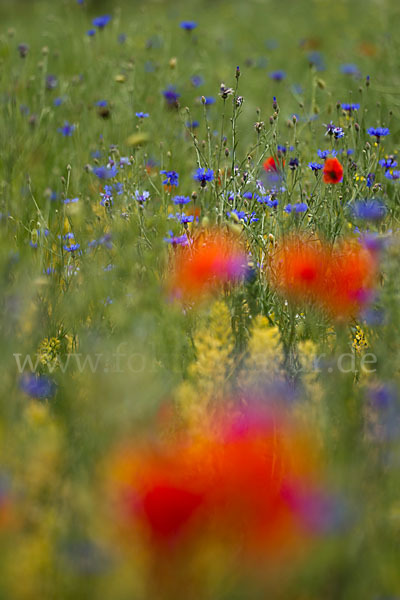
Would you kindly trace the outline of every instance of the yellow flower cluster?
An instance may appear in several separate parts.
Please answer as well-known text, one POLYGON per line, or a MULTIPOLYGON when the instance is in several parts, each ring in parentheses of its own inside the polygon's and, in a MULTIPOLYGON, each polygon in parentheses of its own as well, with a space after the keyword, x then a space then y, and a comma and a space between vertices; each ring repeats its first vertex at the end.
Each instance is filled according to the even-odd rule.
POLYGON ((214 303, 207 318, 194 336, 193 340, 196 351, 197 358, 190 366, 188 370, 188 380, 183 383, 178 390, 177 399, 183 418, 188 422, 200 422, 204 419, 211 401, 215 402, 225 396, 227 392, 229 377, 232 372, 233 364, 233 350, 234 346, 229 309, 224 302, 219 301, 214 303))
POLYGON ((358 326, 356 326, 356 328, 353 339, 352 346, 356 351, 356 352, 360 353, 364 350, 369 347, 369 345, 365 334, 362 329, 358 326))
POLYGON ((42 340, 39 346, 38 350, 38 354, 40 359, 41 364, 46 365, 53 364, 57 361, 57 357, 60 351, 61 344, 59 339, 56 337, 47 338, 47 337, 42 340))
POLYGON ((248 345, 248 352, 246 357, 241 375, 239 379, 241 387, 248 387, 255 388, 272 382, 281 377, 284 357, 278 326, 271 326, 267 318, 260 315, 255 318, 248 345))

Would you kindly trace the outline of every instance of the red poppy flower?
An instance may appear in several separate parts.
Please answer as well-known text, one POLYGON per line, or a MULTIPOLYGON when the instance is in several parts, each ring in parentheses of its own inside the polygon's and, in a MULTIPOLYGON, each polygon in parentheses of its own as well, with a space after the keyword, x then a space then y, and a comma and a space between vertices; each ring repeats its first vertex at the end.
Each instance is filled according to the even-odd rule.
POLYGON ((281 169, 282 169, 285 164, 285 161, 283 160, 277 164, 275 160, 272 156, 270 156, 264 161, 263 166, 264 170, 267 172, 276 172, 281 169))
POLYGON ((335 158, 328 158, 325 162, 323 172, 323 180, 325 183, 336 184, 342 181, 343 177, 343 167, 339 161, 335 158))
POLYGON ((285 242, 278 250, 271 263, 271 282, 281 293, 295 302, 311 302, 317 306, 328 311, 334 318, 348 318, 352 315, 357 314, 360 310, 370 299, 373 289, 377 266, 376 257, 368 250, 360 245, 347 242, 339 245, 334 249, 318 240, 306 240, 300 237, 293 237, 285 242))
POLYGON ((111 494, 120 510, 119 517, 128 533, 130 528, 137 533, 159 559, 183 558, 184 567, 186 553, 207 541, 221 543, 228 555, 232 547, 249 557, 265 552, 272 557, 282 551, 294 551, 316 531, 309 528, 293 499, 307 497, 308 491, 318 485, 319 468, 313 445, 295 423, 290 422, 276 411, 263 408, 249 407, 231 415, 216 416, 212 429, 204 426, 200 435, 190 439, 185 436, 171 438, 156 446, 152 445, 123 447, 110 461, 111 494))
POLYGON ((213 231, 206 234, 198 236, 189 246, 177 248, 173 257, 171 275, 169 283, 175 297, 192 300, 218 288, 227 283, 237 280, 244 274, 246 267, 246 255, 238 241, 231 236, 226 235, 219 231, 213 231))

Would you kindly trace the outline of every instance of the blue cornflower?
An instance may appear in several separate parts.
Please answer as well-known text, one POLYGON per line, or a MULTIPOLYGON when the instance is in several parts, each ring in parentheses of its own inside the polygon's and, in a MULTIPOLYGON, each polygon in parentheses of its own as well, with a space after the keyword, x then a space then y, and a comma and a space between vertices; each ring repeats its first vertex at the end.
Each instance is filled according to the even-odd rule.
POLYGON ((55 89, 58 85, 58 80, 56 76, 51 74, 48 74, 46 78, 46 89, 51 90, 55 89))
POLYGON ((180 195, 172 198, 173 203, 177 205, 184 205, 188 204, 191 200, 190 197, 181 195, 180 195))
POLYGON ((136 117, 140 118, 141 119, 147 118, 149 117, 149 113, 140 112, 136 112, 136 117))
POLYGON ((199 121, 195 120, 191 121, 189 121, 185 123, 186 127, 190 129, 194 129, 198 127, 199 125, 199 121))
POLYGON ((96 31, 95 29, 90 29, 87 31, 87 35, 90 37, 93 37, 95 35, 96 31))
POLYGON ((366 307, 360 315, 361 319, 368 325, 372 327, 383 325, 385 322, 385 313, 382 309, 376 308, 366 307))
POLYGON ((180 23, 180 27, 183 29, 187 31, 191 31, 195 29, 197 27, 197 23, 193 21, 183 21, 180 23))
POLYGON ((386 207, 383 202, 377 199, 367 199, 369 200, 357 201, 351 208, 352 214, 355 218, 364 220, 375 221, 382 219, 385 215, 387 211, 386 207))
POLYGON ((168 105, 172 106, 177 105, 178 99, 179 97, 180 99, 180 95, 176 90, 176 86, 172 85, 170 85, 162 92, 166 101, 168 105))
POLYGON ((281 154, 286 154, 287 150, 286 146, 281 145, 277 145, 277 151, 278 157, 281 154))
POLYGON ((342 128, 340 127, 334 127, 333 131, 333 135, 335 139, 339 139, 344 137, 344 132, 342 128))
POLYGON ((398 166, 398 164, 394 157, 389 157, 391 156, 388 157, 379 161, 379 165, 384 168, 387 169, 393 168, 398 166))
POLYGON ((105 233, 98 241, 99 245, 104 245, 107 249, 111 249, 112 247, 112 237, 110 233, 105 233))
POLYGON ((294 93, 299 95, 303 94, 303 87, 299 84, 293 84, 292 89, 294 93))
POLYGON ((63 127, 59 128, 58 129, 59 132, 62 133, 63 136, 68 137, 72 136, 72 132, 73 133, 75 129, 75 125, 71 125, 68 121, 65 121, 63 127))
POLYGON ((308 208, 307 204, 303 202, 299 202, 294 205, 294 207, 293 207, 296 213, 302 213, 307 211, 308 209, 308 208))
POLYGON ((166 179, 161 182, 165 185, 178 187, 179 183, 179 174, 175 171, 172 170, 170 171, 163 170, 159 173, 165 175, 166 179))
POLYGON ((135 197, 136 201, 142 204, 146 201, 147 201, 150 195, 151 194, 147 191, 144 191, 140 192, 136 190, 135 193, 135 197))
POLYGON ((104 166, 94 167, 93 170, 94 174, 100 179, 108 179, 112 178, 116 176, 118 172, 118 170, 115 166, 109 167, 104 166))
POLYGON ((309 163, 308 164, 309 168, 313 170, 315 172, 319 170, 323 169, 324 165, 316 162, 311 162, 309 163))
POLYGON ((273 80, 278 82, 283 80, 286 76, 286 75, 285 71, 281 70, 277 70, 269 73, 269 77, 273 80))
POLYGON ((111 21, 111 15, 104 15, 95 18, 91 21, 93 25, 101 30, 102 29, 111 21))
POLYGON ((317 51, 313 51, 308 54, 308 59, 309 63, 315 67, 317 71, 321 71, 325 70, 325 65, 323 57, 321 53, 317 51))
POLYGON ((185 234, 180 236, 174 236, 173 232, 171 230, 169 232, 168 231, 169 237, 164 238, 164 241, 171 244, 175 246, 179 245, 184 246, 188 245, 188 239, 186 235, 185 234))
POLYGON ((360 107, 360 104, 358 103, 342 103, 341 106, 343 110, 350 113, 353 111, 358 111, 360 107))
POLYGON ((119 34, 117 39, 120 44, 124 44, 126 40, 126 36, 127 37, 125 33, 120 33, 122 34, 119 34))
POLYGON ((119 167, 123 169, 125 165, 126 166, 131 166, 132 163, 131 162, 129 158, 130 157, 120 157, 119 162, 119 167))
POLYGON ((359 69, 358 69, 357 65, 356 65, 352 63, 346 63, 341 65, 340 66, 340 72, 347 75, 359 75, 360 73, 359 69))
POLYGON ((381 137, 383 137, 389 135, 390 133, 389 129, 385 127, 380 127, 376 128, 369 128, 367 129, 367 133, 371 136, 377 137, 376 138, 377 143, 379 143, 381 137))
POLYGON ((174 219, 178 222, 184 225, 185 225, 194 221, 194 216, 192 215, 187 215, 184 213, 180 213, 172 214, 172 213, 168 215, 169 220, 170 219, 174 219))
POLYGON ((236 216, 238 220, 242 220, 246 222, 247 218, 245 211, 233 210, 229 212, 227 212, 227 216, 230 217, 231 215, 235 215, 236 216))
POLYGON ((330 123, 326 124, 324 124, 325 129, 326 127, 326 131, 325 135, 333 135, 333 134, 335 127, 335 126, 331 120, 330 123))
POLYGON ((29 50, 29 46, 25 43, 20 43, 17 48, 21 58, 26 58, 27 55, 29 50))
POLYGON ((400 171, 398 170, 396 170, 390 171, 389 170, 385 172, 385 177, 390 180, 396 180, 400 179, 400 171))
POLYGON ((67 198, 64 200, 64 204, 69 204, 76 203, 80 200, 79 199, 77 196, 76 198, 72 198, 72 199, 67 198))
POLYGON ((20 388, 28 395, 33 398, 40 399, 49 398, 55 395, 56 390, 56 386, 54 382, 47 377, 43 375, 39 376, 35 374, 31 373, 31 374, 26 373, 21 377, 20 384, 20 388))
POLYGON ((78 243, 73 243, 75 244, 65 245, 63 246, 64 250, 71 253, 76 251, 79 250, 80 246, 80 244, 78 243))
POLYGON ((54 99, 53 104, 53 105, 57 107, 61 105, 63 103, 64 99, 62 97, 58 97, 54 99))
POLYGON ((95 105, 99 107, 106 107, 108 103, 107 102, 106 100, 100 100, 96 102, 95 105))
POLYGON ((257 213, 253 212, 248 215, 243 211, 233 209, 232 211, 227 211, 227 216, 230 217, 233 215, 240 221, 244 221, 246 223, 251 223, 259 221, 259 219, 255 216, 256 214, 257 213))
POLYGON ((366 180, 366 185, 369 189, 370 188, 373 186, 375 179, 375 174, 373 173, 368 173, 366 180))
POLYGON ((203 101, 202 102, 204 105, 209 106, 215 104, 216 100, 216 98, 211 96, 205 96, 203 101))
POLYGON ((322 150, 318 149, 317 153, 320 158, 324 160, 329 156, 330 152, 330 150, 322 150))
POLYGON ((201 187, 206 187, 207 183, 213 181, 214 177, 214 171, 211 169, 202 168, 198 168, 195 172, 193 176, 193 179, 201 184, 201 187))
POLYGON ((284 211, 289 214, 292 212, 293 208, 291 204, 288 204, 288 205, 284 207, 284 211))
POLYGON ((104 192, 100 193, 101 199, 100 204, 105 207, 109 207, 113 206, 114 203, 112 191, 112 187, 105 184, 104 188, 104 192))
POLYGON ((270 204, 271 197, 270 195, 266 195, 260 196, 257 194, 255 196, 256 201, 261 204, 265 204, 269 206, 270 204))
POLYGON ((201 86, 204 82, 204 80, 202 76, 198 75, 195 75, 191 77, 191 82, 194 87, 198 87, 201 86))
POLYGON ((243 198, 248 200, 252 199, 253 196, 251 192, 246 192, 244 193, 243 194, 243 198))
POLYGON ((299 161, 297 157, 293 157, 295 158, 290 158, 289 163, 289 167, 293 172, 299 165, 299 161))

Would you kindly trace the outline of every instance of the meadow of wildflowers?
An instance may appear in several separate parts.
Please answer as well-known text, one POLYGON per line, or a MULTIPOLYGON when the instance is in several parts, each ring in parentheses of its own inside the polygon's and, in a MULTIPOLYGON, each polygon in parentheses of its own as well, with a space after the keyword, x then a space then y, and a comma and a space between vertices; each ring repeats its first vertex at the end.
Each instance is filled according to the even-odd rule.
POLYGON ((266 600, 399 600, 400 594, 400 140, 399 4, 394 0, 287 0, 136 2, 125 0, 3 0, 0 4, 0 268, 1 288, 0 337, 0 600, 266 600))

